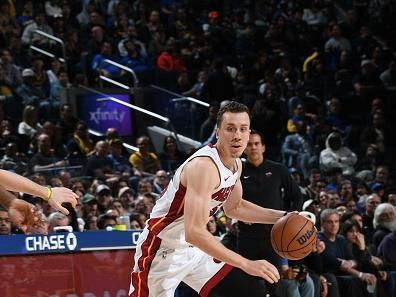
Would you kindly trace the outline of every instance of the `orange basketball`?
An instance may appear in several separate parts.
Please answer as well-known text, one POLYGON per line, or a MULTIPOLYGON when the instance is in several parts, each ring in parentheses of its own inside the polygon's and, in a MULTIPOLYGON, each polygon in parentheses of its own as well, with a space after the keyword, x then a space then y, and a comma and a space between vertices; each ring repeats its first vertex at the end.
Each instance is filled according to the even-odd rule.
POLYGON ((316 244, 317 232, 313 222, 305 217, 294 213, 290 213, 278 220, 273 226, 271 233, 271 243, 273 248, 278 255, 289 260, 298 260, 307 256, 312 250, 314 245, 316 244))

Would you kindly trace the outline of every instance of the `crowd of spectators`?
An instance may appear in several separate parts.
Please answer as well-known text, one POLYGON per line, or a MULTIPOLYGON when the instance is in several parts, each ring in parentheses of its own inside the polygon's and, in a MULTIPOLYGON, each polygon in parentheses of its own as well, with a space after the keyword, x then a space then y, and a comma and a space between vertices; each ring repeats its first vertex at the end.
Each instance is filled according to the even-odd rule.
MULTIPOLYGON (((21 197, 42 207, 50 228, 61 225, 71 225, 75 231, 106 229, 120 224, 120 217, 129 216, 131 229, 141 229, 175 169, 183 162, 187 154, 178 149, 176 139, 170 135, 164 139, 163 153, 151 151, 149 137, 140 134, 136 141, 138 151, 128 155, 115 128, 110 128, 102 139, 89 136, 86 124, 76 117, 71 105, 61 103, 61 89, 82 85, 99 86, 98 75, 129 83, 132 79, 129 74, 103 60, 110 59, 133 69, 142 87, 153 83, 175 92, 210 103, 207 118, 200 122, 200 141, 205 142, 212 136, 219 103, 224 100, 237 100, 246 104, 252 112, 252 128, 264 134, 267 158, 284 162, 299 187, 305 201, 303 210, 310 210, 318 216, 318 229, 332 213, 320 217, 324 209, 334 209, 343 218, 360 219, 358 227, 350 222, 338 228, 348 241, 351 237, 348 232, 363 233, 370 255, 381 257, 382 266, 395 270, 395 249, 396 215, 390 210, 396 206, 396 129, 392 129, 396 122, 392 115, 396 110, 396 1, 342 0, 290 0, 233 1, 145 0, 53 0, 44 2, 0 0, 0 167, 29 177, 39 184, 71 187, 80 197, 79 207, 69 218, 54 213, 34 197, 21 197), (65 44, 66 53, 49 39, 35 33, 37 29, 62 39, 65 44), (31 49, 31 45, 56 54, 51 59, 31 49), (70 170, 74 166, 83 168, 76 171, 70 170)), ((210 219, 208 229, 235 249, 236 224, 221 214, 210 219)), ((6 218, 6 213, 2 213, 0 234, 14 233, 6 218)), ((381 281, 384 276, 379 271, 376 277, 381 281)), ((354 243, 362 245, 361 238, 354 243)))

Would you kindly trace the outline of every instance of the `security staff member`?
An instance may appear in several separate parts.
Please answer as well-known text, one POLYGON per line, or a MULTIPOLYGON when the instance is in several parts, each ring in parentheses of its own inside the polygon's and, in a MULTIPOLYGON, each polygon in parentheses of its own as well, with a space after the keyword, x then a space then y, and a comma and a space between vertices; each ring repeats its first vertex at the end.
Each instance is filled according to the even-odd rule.
MULTIPOLYGON (((243 198, 262 207, 288 211, 295 210, 300 210, 303 202, 301 194, 298 187, 289 175, 288 170, 283 164, 264 159, 265 146, 263 137, 257 131, 251 131, 250 138, 246 150, 247 160, 243 164, 241 179, 243 187, 243 198)), ((281 264, 281 259, 274 251, 271 246, 270 233, 272 225, 256 224, 247 224, 239 221, 238 249, 240 254, 252 260, 263 259, 268 261, 279 268, 281 264)))

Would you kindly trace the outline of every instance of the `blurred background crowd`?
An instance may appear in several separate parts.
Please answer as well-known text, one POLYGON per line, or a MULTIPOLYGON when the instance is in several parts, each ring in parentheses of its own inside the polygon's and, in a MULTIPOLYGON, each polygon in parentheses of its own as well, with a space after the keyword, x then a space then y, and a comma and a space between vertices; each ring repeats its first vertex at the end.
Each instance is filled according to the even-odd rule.
MULTIPOLYGON (((238 100, 251 109, 252 128, 262 134, 266 149, 265 157, 283 163, 298 186, 304 201, 302 209, 316 213, 319 230, 322 210, 333 209, 344 219, 357 215, 361 217, 360 232, 364 234, 371 252, 375 257, 384 235, 396 231, 396 134, 394 113, 396 109, 396 1, 342 0, 260 0, 203 0, 199 1, 179 0, 77 0, 25 1, 0 0, 0 168, 22 174, 43 185, 71 187, 80 197, 78 208, 67 216, 52 211, 37 198, 26 195, 20 197, 41 207, 48 220, 49 232, 56 226, 71 225, 75 231, 104 229, 127 222, 131 229, 142 229, 162 191, 167 185, 174 171, 190 153, 179 149, 177 140, 171 135, 165 138, 161 154, 151 149, 151 139, 145 135, 135 136, 137 151, 127 151, 116 128, 109 128, 103 137, 91 136, 85 123, 79 119, 69 103, 61 100, 61 90, 80 86, 99 87, 99 75, 127 83, 132 79, 129 73, 102 61, 109 59, 133 69, 142 87, 154 84, 176 93, 209 103, 209 111, 202 114, 196 133, 202 143, 210 142, 220 104, 223 100, 238 100), (67 60, 62 59, 62 49, 50 40, 34 33, 37 29, 64 40, 67 60), (38 47, 57 53, 51 58, 33 48, 38 47)), ((208 223, 208 229, 219 238, 225 234, 237 236, 237 224, 220 213, 208 223)), ((0 234, 19 232, 7 220, 1 220, 0 234)), ((395 268, 395 255, 392 259, 381 259, 395 268)))

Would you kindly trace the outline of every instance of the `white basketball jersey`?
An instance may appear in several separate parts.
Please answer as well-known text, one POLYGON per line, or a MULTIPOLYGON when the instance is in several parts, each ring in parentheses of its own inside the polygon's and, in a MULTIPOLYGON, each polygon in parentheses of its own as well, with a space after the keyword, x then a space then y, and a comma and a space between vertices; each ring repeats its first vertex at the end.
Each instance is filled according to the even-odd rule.
POLYGON ((233 189, 238 178, 238 166, 235 166, 236 169, 234 173, 229 169, 225 167, 221 161, 216 148, 210 145, 200 149, 189 158, 178 168, 168 186, 164 191, 154 207, 147 224, 147 228, 156 235, 163 240, 166 245, 176 247, 184 247, 189 245, 185 240, 184 219, 184 203, 186 188, 180 183, 180 177, 183 169, 186 164, 193 159, 201 156, 210 157, 216 165, 220 174, 221 181, 219 187, 214 190, 208 211, 208 217, 216 213, 224 203, 233 189))

